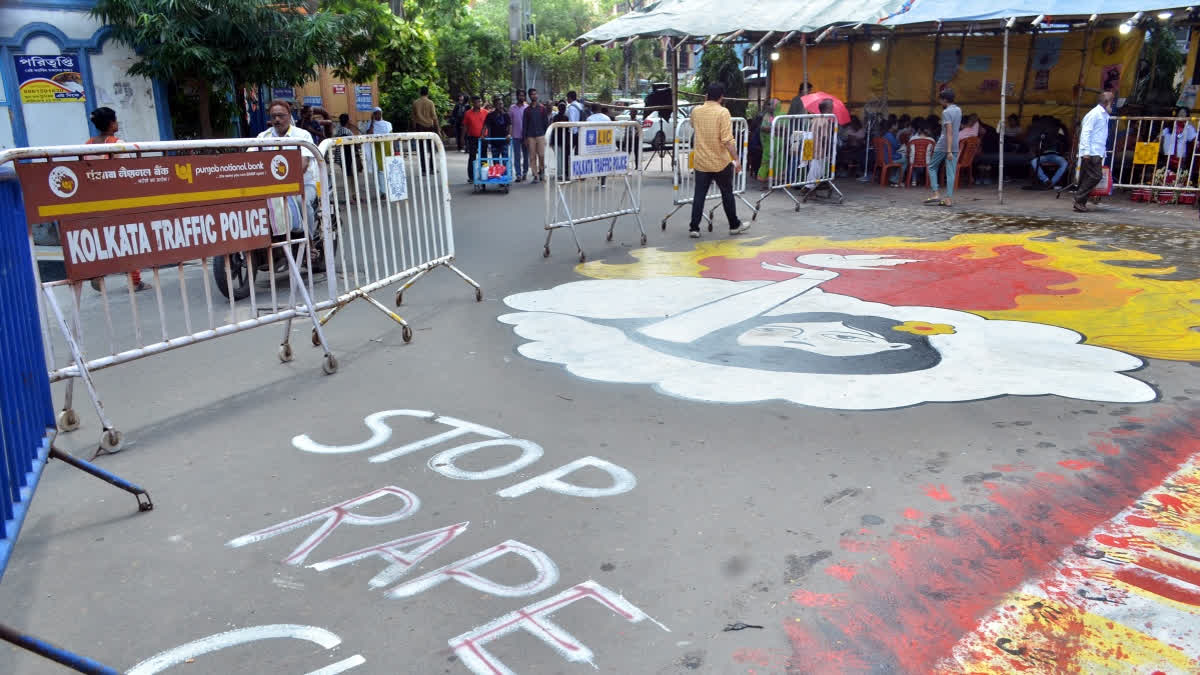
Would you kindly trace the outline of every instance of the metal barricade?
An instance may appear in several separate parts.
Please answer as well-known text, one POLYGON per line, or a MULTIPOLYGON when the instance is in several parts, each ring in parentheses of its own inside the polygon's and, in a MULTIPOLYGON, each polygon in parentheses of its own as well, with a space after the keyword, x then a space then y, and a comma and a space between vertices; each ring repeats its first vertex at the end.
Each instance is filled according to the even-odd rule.
POLYGON ((1197 138, 1200 127, 1200 118, 1144 117, 1112 117, 1110 123, 1106 163, 1110 168, 1114 188, 1126 188, 1138 191, 1134 197, 1143 201, 1153 200, 1162 203, 1195 202, 1195 193, 1199 190, 1196 173, 1200 166, 1197 160, 1200 143, 1197 138))
POLYGON ((395 305, 400 307, 404 291, 432 269, 444 265, 475 289, 476 301, 482 301, 482 287, 453 264, 455 254, 448 173, 445 150, 439 134, 422 132, 381 135, 337 137, 323 141, 320 146, 330 168, 329 199, 338 216, 339 232, 336 254, 348 291, 337 297, 333 308, 319 320, 322 326, 351 301, 362 298, 401 325, 404 342, 412 340, 412 330, 405 320, 370 295, 379 289, 406 280, 395 294, 395 305))
MULTIPOLYGON (((665 231, 668 220, 684 206, 694 203, 695 181, 695 171, 693 163, 693 144, 694 132, 690 118, 679 121, 676 131, 676 151, 682 160, 675 163, 673 174, 673 209, 662 219, 661 228, 665 231)), ((733 185, 733 194, 757 215, 757 207, 744 197, 747 185, 748 123, 744 118, 736 117, 732 119, 732 129, 742 170, 734 174, 733 185)), ((702 211, 702 217, 707 221, 709 232, 713 231, 713 216, 719 205, 714 205, 705 215, 702 211)), ((718 186, 712 184, 704 200, 719 199, 721 195, 718 186)))
POLYGON ((606 239, 611 242, 617 219, 624 215, 634 215, 640 232, 640 244, 646 245, 647 236, 640 217, 642 174, 634 157, 641 142, 641 125, 631 121, 552 123, 546 134, 547 144, 554 155, 549 167, 552 178, 545 182, 547 236, 543 252, 544 257, 550 256, 550 242, 554 229, 567 227, 571 230, 581 261, 587 260, 576 231, 576 224, 611 219, 606 239), (610 190, 609 180, 617 185, 610 190))
MULTIPOLYGON (((74 378, 82 379, 103 428, 97 453, 119 451, 123 436, 108 417, 91 377, 92 372, 273 323, 284 322, 278 355, 284 363, 294 358, 290 338, 292 319, 306 316, 313 322, 315 341, 324 351, 323 369, 328 375, 337 371, 337 360, 326 345, 317 312, 334 304, 337 297, 335 264, 328 252, 336 246, 336 224, 322 214, 330 213, 327 196, 320 195, 316 209, 298 208, 300 229, 275 237, 266 248, 151 268, 151 289, 137 292, 131 274, 116 283, 102 277, 88 281, 42 281, 36 267, 31 270, 40 289, 49 382, 67 380, 65 403, 57 419, 59 431, 73 431, 81 424, 73 405, 74 378), (317 302, 316 276, 325 274, 324 299, 317 302)), ((105 154, 123 159, 164 155, 207 155, 240 150, 285 148, 307 150, 316 164, 320 183, 328 182, 325 161, 313 143, 290 138, 238 139, 109 144, 102 147, 105 154)), ((0 151, 0 165, 35 160, 76 167, 90 160, 78 159, 98 151, 95 145, 18 148, 0 151)), ((31 233, 25 245, 32 247, 31 233)))
MULTIPOLYGON (((5 356, 0 361, 0 578, 4 574, 17 538, 47 461, 52 458, 66 462, 134 495, 142 512, 154 507, 145 490, 89 463, 62 452, 52 445, 55 420, 40 327, 35 269, 19 188, 11 169, 0 163, 0 301, 5 309, 0 315, 0 348, 5 356)), ((116 675, 116 670, 0 623, 0 640, 6 641, 82 672, 116 675)))
POLYGON ((768 187, 756 203, 756 208, 775 191, 782 191, 795 203, 795 210, 821 189, 827 189, 838 204, 845 200, 835 183, 836 173, 838 124, 835 114, 807 114, 802 115, 783 115, 775 117, 771 124, 769 138, 764 139, 764 164, 768 170, 768 187), (801 200, 791 193, 791 188, 801 189, 801 200))

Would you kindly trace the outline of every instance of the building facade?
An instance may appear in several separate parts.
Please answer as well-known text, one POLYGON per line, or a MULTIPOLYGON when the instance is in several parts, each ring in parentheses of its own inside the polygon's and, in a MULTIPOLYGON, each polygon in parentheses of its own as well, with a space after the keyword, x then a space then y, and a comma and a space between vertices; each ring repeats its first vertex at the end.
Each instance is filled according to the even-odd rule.
POLYGON ((135 58, 133 50, 110 39, 110 31, 89 15, 94 0, 7 0, 0 5, 0 148, 81 143, 99 132, 89 124, 90 111, 103 105, 115 110, 121 125, 120 138, 131 141, 171 140, 172 128, 164 85, 126 73, 135 58))

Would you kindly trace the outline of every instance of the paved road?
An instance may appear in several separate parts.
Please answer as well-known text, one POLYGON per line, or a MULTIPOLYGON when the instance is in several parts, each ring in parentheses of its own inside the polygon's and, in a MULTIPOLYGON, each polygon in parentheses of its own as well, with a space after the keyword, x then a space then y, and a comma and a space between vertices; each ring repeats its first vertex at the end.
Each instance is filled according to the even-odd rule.
MULTIPOLYGON (((658 177, 645 185, 647 249, 630 220, 619 222, 611 245, 599 223, 580 228, 590 261, 579 266, 568 237, 557 233, 548 260, 541 257, 544 192, 520 185, 510 194, 473 195, 465 184, 453 186, 459 263, 485 287, 483 304, 450 272, 437 269, 406 294, 404 314, 416 333, 410 345, 388 319, 365 304, 352 305, 327 326, 342 369, 324 377, 317 352, 303 345, 292 363, 279 364, 273 327, 100 372, 96 383, 128 440, 125 451, 98 461, 151 489, 157 508, 135 515, 131 498, 57 463, 49 467, 0 592, 6 621, 122 668, 187 673, 585 673, 605 673, 966 672, 1196 672, 1198 493, 1195 373, 1200 354, 1194 298, 1200 298, 1193 212, 1126 212, 1058 219, 1069 207, 1046 196, 1020 214, 968 200, 956 211, 923 208, 905 191, 852 192, 847 206, 807 205, 797 214, 783 196, 770 197, 751 234, 732 240, 718 233, 690 241, 678 214, 663 233, 657 219, 669 210, 670 184, 658 177)), ((49 673, 48 663, 4 648, 0 673, 49 673)), ((81 456, 94 448, 96 421, 81 404, 85 427, 59 441, 81 456)), ((308 329, 296 324, 294 342, 307 345, 308 329)))

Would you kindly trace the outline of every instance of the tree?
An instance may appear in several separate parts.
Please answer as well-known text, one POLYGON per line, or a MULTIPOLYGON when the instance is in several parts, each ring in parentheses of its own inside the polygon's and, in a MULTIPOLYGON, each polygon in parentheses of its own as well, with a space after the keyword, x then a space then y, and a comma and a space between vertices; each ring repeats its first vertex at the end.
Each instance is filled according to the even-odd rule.
MULTIPOLYGON (((711 45, 705 48, 696 77, 699 90, 703 92, 712 83, 722 83, 725 87, 726 96, 733 98, 745 98, 747 90, 741 68, 741 61, 732 45, 711 45)), ((729 101, 726 105, 734 116, 744 116, 747 101, 729 101)))
POLYGON ((1185 65, 1186 55, 1177 49, 1174 31, 1164 26, 1148 31, 1130 97, 1132 102, 1146 106, 1150 114, 1167 113, 1175 104, 1178 99, 1179 91, 1175 84, 1175 78, 1181 68, 1185 65))
POLYGON ((196 88, 200 133, 206 137, 213 137, 212 110, 231 86, 240 100, 244 85, 300 85, 314 76, 317 65, 358 62, 354 49, 367 49, 373 44, 367 35, 379 13, 362 14, 357 3, 347 1, 348 12, 321 10, 313 12, 304 0, 224 0, 218 3, 205 0, 98 0, 90 14, 112 28, 114 38, 137 52, 137 60, 129 69, 129 74, 174 83, 192 82, 196 88))

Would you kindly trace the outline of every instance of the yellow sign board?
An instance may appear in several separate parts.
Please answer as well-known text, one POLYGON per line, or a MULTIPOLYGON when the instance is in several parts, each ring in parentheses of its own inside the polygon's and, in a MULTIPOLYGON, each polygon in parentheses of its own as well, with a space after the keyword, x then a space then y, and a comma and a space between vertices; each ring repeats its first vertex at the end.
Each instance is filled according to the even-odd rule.
POLYGON ((801 157, 801 161, 812 161, 814 154, 814 144, 812 138, 806 138, 803 142, 801 157))
POLYGON ((1137 165, 1152 165, 1156 164, 1160 148, 1160 142, 1138 142, 1135 147, 1133 164, 1137 165))

